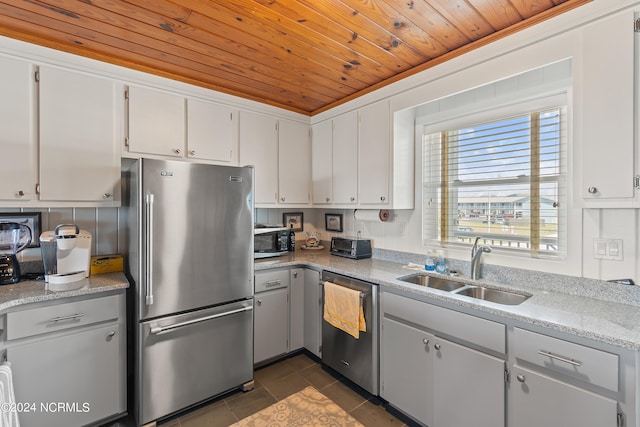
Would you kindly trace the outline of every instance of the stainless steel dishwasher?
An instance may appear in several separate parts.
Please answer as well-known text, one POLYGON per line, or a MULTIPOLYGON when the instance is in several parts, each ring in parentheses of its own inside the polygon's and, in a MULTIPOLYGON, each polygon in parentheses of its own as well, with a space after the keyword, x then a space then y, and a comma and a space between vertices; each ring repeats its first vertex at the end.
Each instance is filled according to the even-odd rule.
POLYGON ((379 395, 379 337, 378 314, 378 289, 377 285, 330 272, 322 272, 322 282, 328 281, 335 284, 360 291, 363 299, 363 307, 366 326, 366 332, 361 332, 358 339, 322 320, 322 362, 372 394, 379 395))

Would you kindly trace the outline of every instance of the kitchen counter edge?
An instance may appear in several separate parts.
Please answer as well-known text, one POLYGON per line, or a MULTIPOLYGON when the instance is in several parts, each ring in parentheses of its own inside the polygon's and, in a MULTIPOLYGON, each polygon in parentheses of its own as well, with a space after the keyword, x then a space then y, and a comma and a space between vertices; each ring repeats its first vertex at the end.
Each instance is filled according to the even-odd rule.
MULTIPOLYGON (((403 268, 402 264, 378 259, 354 260, 333 256, 328 253, 301 254, 290 254, 266 260, 255 260, 255 272, 271 269, 303 267, 343 274, 380 285, 384 290, 427 302, 439 302, 452 308, 458 307, 462 310, 469 309, 511 320, 557 331, 626 349, 640 351, 640 310, 637 306, 556 292, 520 288, 507 285, 485 282, 481 280, 473 283, 491 287, 525 293, 532 295, 528 300, 517 306, 502 305, 474 299, 397 280, 398 277, 416 272, 403 268)), ((469 278, 452 278, 469 283, 469 278)))
POLYGON ((124 290, 129 287, 129 283, 124 273, 119 272, 92 275, 83 280, 63 285, 50 285, 41 280, 37 281, 28 280, 19 282, 18 284, 0 286, 0 313, 10 308, 22 305, 50 301, 62 300, 74 297, 97 294, 112 291, 124 290))

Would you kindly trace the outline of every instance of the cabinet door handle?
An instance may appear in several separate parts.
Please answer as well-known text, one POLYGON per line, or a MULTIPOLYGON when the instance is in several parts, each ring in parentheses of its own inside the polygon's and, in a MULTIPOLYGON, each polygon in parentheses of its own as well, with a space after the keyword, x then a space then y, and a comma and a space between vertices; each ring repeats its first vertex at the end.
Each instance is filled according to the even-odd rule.
POLYGON ((190 150, 189 153, 192 157, 193 156, 196 154, 195 150, 190 150))
POLYGON ((103 195, 103 199, 108 199, 112 197, 112 194, 110 193, 104 193, 103 195))
POLYGON ((329 197, 326 197, 325 200, 327 203, 331 200, 330 199, 329 197))
POLYGON ((256 302, 258 306, 259 304, 259 307, 262 303, 262 300, 258 299, 256 302))
POLYGON ((107 334, 106 341, 110 342, 112 340, 116 333, 115 331, 111 331, 107 334))
POLYGON ((422 344, 428 345, 430 341, 428 338, 423 338, 422 342, 424 343, 422 344))
POLYGON ((77 313, 75 314, 64 316, 58 316, 53 318, 49 320, 49 323, 56 323, 61 321, 72 320, 76 320, 86 315, 83 313, 77 313))
POLYGON ((176 154, 181 154, 182 150, 177 148, 178 149, 175 149, 172 151, 176 154))
POLYGON ((519 382, 524 383, 526 379, 525 375, 519 374, 521 375, 517 375, 516 377, 519 382))
POLYGON ((569 358, 546 351, 542 350, 541 350, 537 352, 539 354, 546 357, 568 363, 574 366, 578 367, 582 365, 582 362, 579 361, 571 358, 569 358))
POLYGON ((351 197, 350 200, 351 202, 355 201, 355 197, 351 197))
POLYGON ((285 197, 282 197, 281 200, 281 202, 285 202, 285 197))
POLYGON ((591 194, 596 194, 598 191, 597 187, 595 187, 591 186, 593 187, 588 187, 587 191, 591 194))
POLYGON ((385 196, 381 196, 380 199, 383 203, 386 199, 386 197, 385 196))
POLYGON ((22 190, 18 190, 20 191, 17 191, 16 195, 19 197, 21 197, 25 196, 25 192, 22 190))
POLYGON ((439 344, 435 344, 434 347, 436 350, 440 350, 441 349, 441 345, 439 344))
POLYGON ((265 283, 265 287, 272 287, 281 285, 281 281, 279 280, 272 280, 274 281, 269 281, 265 283))

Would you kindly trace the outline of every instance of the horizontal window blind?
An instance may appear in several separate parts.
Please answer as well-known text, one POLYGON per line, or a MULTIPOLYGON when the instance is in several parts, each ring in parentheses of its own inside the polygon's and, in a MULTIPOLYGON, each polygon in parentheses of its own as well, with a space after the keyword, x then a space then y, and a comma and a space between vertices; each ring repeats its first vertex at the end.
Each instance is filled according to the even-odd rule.
POLYGON ((437 240, 442 244, 469 244, 477 235, 495 248, 538 254, 558 255, 563 253, 566 224, 566 107, 556 107, 455 129, 432 133, 424 136, 423 142, 424 200, 423 212, 424 236, 426 243, 437 240))

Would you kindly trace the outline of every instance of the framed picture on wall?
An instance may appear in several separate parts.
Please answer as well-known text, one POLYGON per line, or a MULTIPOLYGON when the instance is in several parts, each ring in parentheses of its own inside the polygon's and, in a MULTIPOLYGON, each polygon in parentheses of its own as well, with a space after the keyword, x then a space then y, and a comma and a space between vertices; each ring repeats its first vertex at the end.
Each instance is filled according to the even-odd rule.
POLYGON ((291 230, 291 225, 293 225, 293 232, 303 231, 303 212, 294 212, 292 213, 283 213, 283 224, 287 229, 291 230))
POLYGON ((41 220, 41 212, 29 212, 27 213, 0 213, 0 222, 12 222, 25 225, 31 230, 31 243, 26 247, 30 248, 39 247, 39 239, 41 232, 40 228, 41 220))
POLYGON ((342 232, 343 230, 343 214, 337 214, 325 213, 325 228, 327 231, 342 232))

